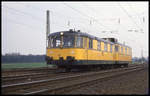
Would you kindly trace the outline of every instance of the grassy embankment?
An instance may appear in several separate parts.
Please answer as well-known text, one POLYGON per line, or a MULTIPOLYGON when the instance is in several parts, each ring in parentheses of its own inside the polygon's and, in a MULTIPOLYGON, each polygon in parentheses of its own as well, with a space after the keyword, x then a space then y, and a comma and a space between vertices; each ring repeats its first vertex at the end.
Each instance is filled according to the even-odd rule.
MULTIPOLYGON (((2 63, 2 67, 1 65, 2 69, 6 69, 19 68, 36 68, 43 67, 47 67, 47 66, 46 62, 40 62, 42 63, 37 62, 39 63, 4 63, 6 64, 2 63)), ((50 66, 50 65, 49 64, 49 66, 50 66)))

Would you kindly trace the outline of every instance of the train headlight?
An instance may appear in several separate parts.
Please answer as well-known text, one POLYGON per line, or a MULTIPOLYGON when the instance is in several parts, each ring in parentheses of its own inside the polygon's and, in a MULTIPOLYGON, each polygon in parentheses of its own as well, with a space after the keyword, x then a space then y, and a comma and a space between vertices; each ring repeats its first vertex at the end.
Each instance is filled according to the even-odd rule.
POLYGON ((63 32, 61 32, 60 35, 63 35, 63 32))

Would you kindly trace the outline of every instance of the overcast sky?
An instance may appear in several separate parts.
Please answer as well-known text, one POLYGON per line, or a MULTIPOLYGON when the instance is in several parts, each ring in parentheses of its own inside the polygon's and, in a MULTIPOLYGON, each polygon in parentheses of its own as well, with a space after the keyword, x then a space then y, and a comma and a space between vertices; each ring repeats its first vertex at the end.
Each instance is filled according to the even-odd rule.
POLYGON ((22 54, 46 54, 46 47, 45 49, 46 41, 46 10, 50 10, 50 22, 51 20, 50 31, 51 33, 59 31, 63 31, 71 29, 79 30, 101 38, 106 37, 113 37, 117 38, 120 43, 126 42, 124 43, 131 47, 132 51, 133 57, 141 57, 141 51, 143 48, 143 56, 147 57, 149 52, 148 44, 149 40, 148 33, 148 26, 149 22, 148 17, 148 6, 149 8, 148 2, 2 2, 2 40, 2 54, 18 52, 22 54), (67 23, 70 22, 70 24, 67 23))

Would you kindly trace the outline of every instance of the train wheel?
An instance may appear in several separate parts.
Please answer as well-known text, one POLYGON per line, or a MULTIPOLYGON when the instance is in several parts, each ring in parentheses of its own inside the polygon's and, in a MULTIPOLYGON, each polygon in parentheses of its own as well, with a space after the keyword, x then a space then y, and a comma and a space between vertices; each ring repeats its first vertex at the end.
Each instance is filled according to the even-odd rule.
POLYGON ((124 67, 128 67, 128 63, 127 65, 126 63, 124 67))
POLYGON ((111 64, 110 69, 113 69, 113 65, 112 66, 111 64))
POLYGON ((66 72, 70 72, 72 70, 70 68, 66 68, 65 71, 66 72))

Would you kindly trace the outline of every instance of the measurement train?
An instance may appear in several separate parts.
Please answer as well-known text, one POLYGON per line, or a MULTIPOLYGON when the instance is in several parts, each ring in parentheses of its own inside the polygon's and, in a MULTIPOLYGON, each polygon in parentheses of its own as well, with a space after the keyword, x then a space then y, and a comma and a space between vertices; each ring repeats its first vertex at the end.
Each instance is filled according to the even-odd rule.
POLYGON ((132 58, 132 48, 124 44, 119 43, 116 38, 99 38, 86 33, 84 33, 79 30, 76 31, 71 29, 69 31, 65 31, 55 32, 48 35, 48 45, 46 51, 47 51, 46 56, 46 61, 48 65, 52 64, 57 65, 58 68, 63 68, 67 70, 76 69, 90 68, 97 67, 102 67, 100 68, 107 67, 118 67, 122 66, 127 67, 130 62, 131 62, 132 58))

